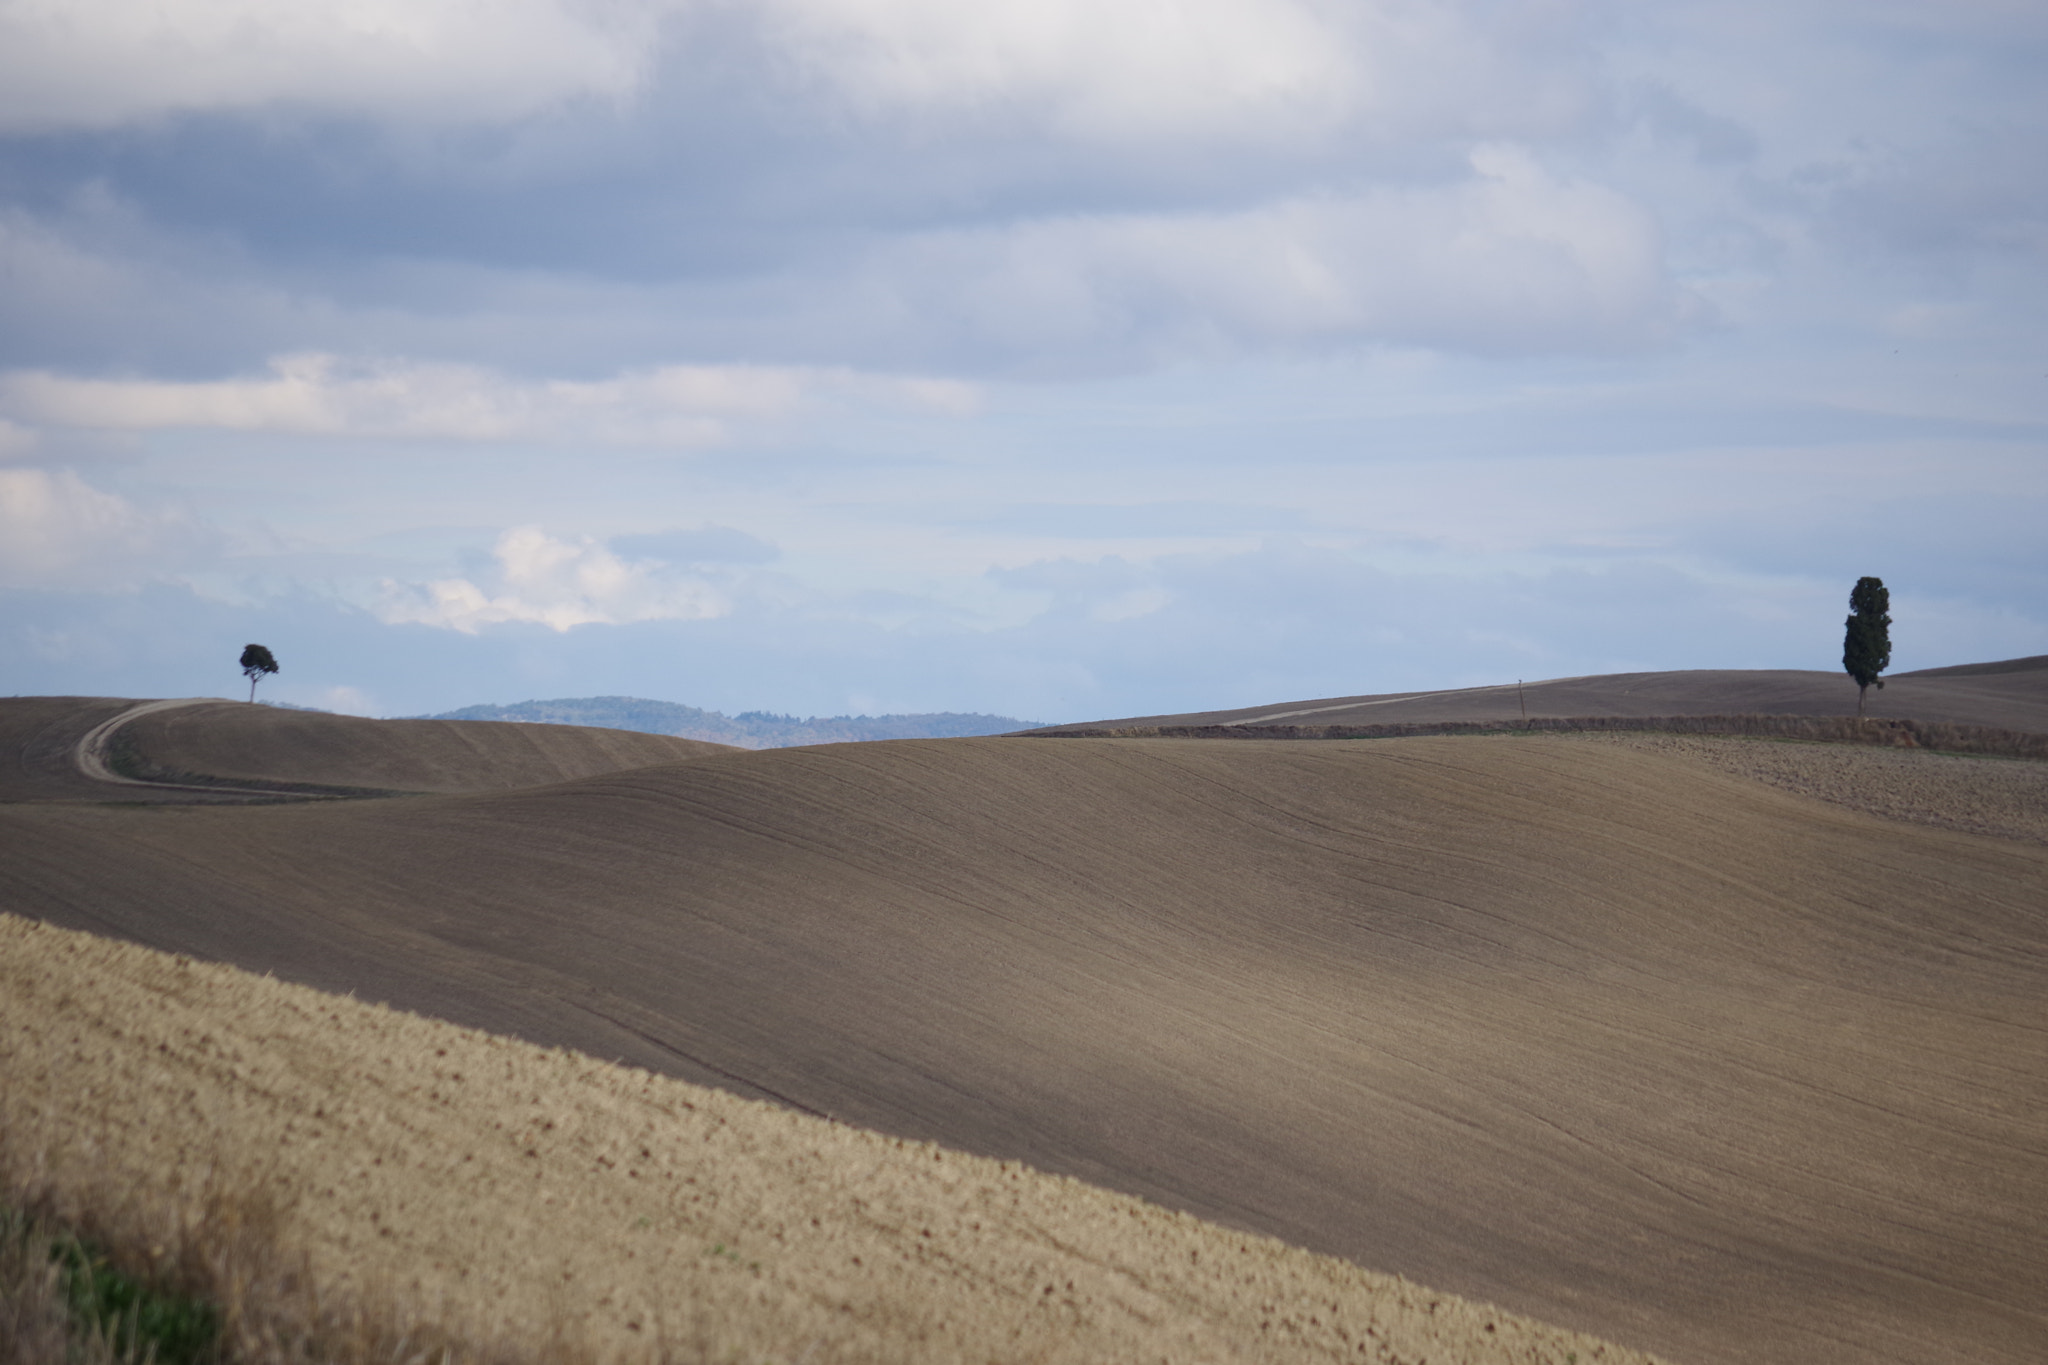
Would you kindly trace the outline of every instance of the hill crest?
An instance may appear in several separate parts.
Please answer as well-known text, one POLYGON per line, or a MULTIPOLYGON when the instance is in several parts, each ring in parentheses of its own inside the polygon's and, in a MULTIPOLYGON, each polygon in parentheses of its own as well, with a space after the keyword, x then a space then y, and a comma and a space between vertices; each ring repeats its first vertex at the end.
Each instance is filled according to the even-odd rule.
MULTIPOLYGON (((1065 732, 1189 727, 1364 726, 1700 716, 1846 717, 1857 714, 1856 685, 1839 671, 1706 669, 1590 675, 1457 688, 1297 700, 1179 714, 1116 718, 1047 728, 1065 732)), ((1865 698, 1864 714, 1873 720, 1930 722, 2039 733, 2048 732, 2048 656, 1913 671, 1893 675, 1865 698)))

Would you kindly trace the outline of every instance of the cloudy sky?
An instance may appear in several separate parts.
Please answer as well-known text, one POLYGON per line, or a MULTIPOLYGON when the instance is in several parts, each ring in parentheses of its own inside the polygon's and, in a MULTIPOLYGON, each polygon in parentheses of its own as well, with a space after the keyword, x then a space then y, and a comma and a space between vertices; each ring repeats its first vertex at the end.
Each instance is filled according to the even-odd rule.
POLYGON ((311 0, 0 0, 0 692, 233 696, 242 644, 266 642, 284 665, 268 696, 375 715, 604 692, 796 714, 967 709, 1049 721, 1632 669, 1837 666, 1850 584, 1874 573, 1893 588, 1895 670, 2048 651, 2048 7, 2033 0, 311 0))

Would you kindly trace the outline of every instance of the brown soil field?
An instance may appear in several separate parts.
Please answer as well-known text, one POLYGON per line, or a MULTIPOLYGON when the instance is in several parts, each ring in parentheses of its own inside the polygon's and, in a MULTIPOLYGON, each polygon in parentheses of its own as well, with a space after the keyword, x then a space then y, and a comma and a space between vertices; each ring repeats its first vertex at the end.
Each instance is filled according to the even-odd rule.
POLYGON ((112 1187, 124 1203, 193 1211, 221 1190, 261 1191, 238 1202, 282 1211, 265 1235, 277 1260, 305 1263, 329 1296, 343 1296, 522 1359, 910 1362, 1000 1361, 1591 1362, 1651 1365, 1649 1357, 1067 1179, 873 1133, 673 1080, 87 935, 0 915, 0 1107, 15 1180, 38 1180, 63 1209, 112 1187))
POLYGON ((207 702, 148 715, 134 726, 130 738, 143 755, 174 772, 421 792, 486 791, 541 785, 658 763, 670 763, 733 751, 729 746, 674 737, 569 725, 403 720, 374 720, 276 709, 231 702, 207 702))
POLYGON ((1588 734, 1573 737, 1583 742, 1695 757, 1723 771, 1748 776, 1778 788, 1894 819, 2048 845, 2048 763, 1988 759, 1949 754, 1735 738, 1650 734, 1588 734))
MULTIPOLYGON (((698 1081, 882 1132, 1059 1173, 1685 1362, 2039 1361, 2048 1343, 2048 847, 1888 818, 1769 784, 1699 753, 1565 736, 1316 742, 946 740, 724 753, 525 790, 272 806, 0 805, 0 907, 698 1081)), ((1851 784, 1937 817, 1950 798, 1911 774, 1865 764, 1851 784)), ((1962 763, 1960 783, 2027 765, 1858 750, 1851 759, 1962 763)))
MULTIPOLYGON (((121 728, 122 757, 172 788, 182 779, 407 792, 487 791, 540 785, 642 766, 731 752, 728 746, 671 737, 566 725, 364 719, 204 699, 162 705, 121 728)), ((0 700, 0 801, 109 798, 106 787, 79 774, 75 750, 95 727, 141 705, 127 699, 50 697, 0 700)), ((131 788, 120 799, 191 802, 193 792, 131 788)))
MULTIPOLYGON (((1790 670, 1694 670, 1673 672, 1600 675, 1440 691, 1322 699, 1164 716, 1138 717, 1048 728, 1052 731, 1100 727, 1295 724, 1387 724, 1514 720, 1526 713, 1529 718, 1638 717, 1757 714, 1803 716, 1855 715, 1858 689, 1844 673, 1790 670)), ((1867 693, 1865 713, 1872 717, 1955 723, 2009 730, 2048 732, 2048 655, 1899 674, 1867 693)))

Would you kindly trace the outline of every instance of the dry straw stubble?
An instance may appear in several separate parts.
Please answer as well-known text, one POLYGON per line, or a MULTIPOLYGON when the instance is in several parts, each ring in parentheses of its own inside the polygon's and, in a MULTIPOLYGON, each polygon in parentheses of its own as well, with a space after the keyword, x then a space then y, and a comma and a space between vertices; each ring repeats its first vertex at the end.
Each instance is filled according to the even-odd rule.
POLYGON ((246 1360, 396 1360, 456 1342, 470 1358, 862 1361, 1077 1360, 1635 1361, 1645 1356, 1063 1178, 832 1123, 671 1080, 127 945, 0 915, 0 1070, 10 1181, 74 1225, 87 1226, 175 1282, 224 1298, 235 1342, 246 1360))

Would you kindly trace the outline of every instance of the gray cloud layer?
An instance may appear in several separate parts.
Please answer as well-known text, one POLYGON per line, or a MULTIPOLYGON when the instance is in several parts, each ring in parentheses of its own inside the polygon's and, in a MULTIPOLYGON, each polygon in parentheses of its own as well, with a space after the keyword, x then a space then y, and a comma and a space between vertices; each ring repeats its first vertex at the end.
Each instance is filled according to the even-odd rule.
POLYGON ((485 14, 466 3, 296 9, 205 0, 168 8, 95 0, 53 27, 19 4, 0 64, 4 280, 0 358, 9 363, 247 369, 280 350, 385 351, 550 370, 712 358, 994 371, 1130 365, 1221 347, 1320 348, 1380 341, 1513 353, 1654 348, 1709 314, 1688 289, 1688 262, 1741 270, 1830 241, 1907 255, 2042 250, 2044 121, 2034 77, 2048 24, 2019 7, 1958 10, 1933 49, 1911 10, 1670 4, 1613 15, 1589 6, 1214 0, 1162 6, 830 0, 612 6, 601 13, 530 1, 485 14), (167 14, 198 61, 141 64, 167 14), (190 335, 202 299, 219 323, 190 335))

